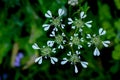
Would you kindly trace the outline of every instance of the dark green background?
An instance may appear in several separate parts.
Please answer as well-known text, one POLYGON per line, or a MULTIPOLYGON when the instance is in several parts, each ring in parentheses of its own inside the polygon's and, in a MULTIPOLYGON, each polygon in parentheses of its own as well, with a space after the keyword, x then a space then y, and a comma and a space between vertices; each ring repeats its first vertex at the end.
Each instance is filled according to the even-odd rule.
MULTIPOLYGON (((119 76, 120 74, 120 0, 79 0, 79 5, 72 7, 67 4, 67 0, 0 0, 0 77, 2 77, 2 80, 120 80, 119 76), (89 20, 93 20, 93 26, 90 30, 97 33, 99 27, 103 27, 107 32, 105 39, 110 40, 111 42, 110 46, 107 48, 103 48, 99 51, 101 51, 101 55, 98 57, 93 57, 91 49, 87 48, 85 52, 91 54, 87 54, 83 55, 89 63, 88 68, 84 70, 81 66, 77 66, 79 67, 79 73, 77 74, 74 73, 74 68, 72 65, 68 64, 61 66, 59 61, 56 65, 51 65, 49 60, 44 60, 42 64, 41 65, 35 64, 34 63, 33 58, 38 52, 32 49, 31 45, 35 42, 39 44, 41 46, 45 44, 48 39, 49 41, 48 33, 43 31, 42 24, 43 24, 48 22, 44 15, 45 14, 47 10, 52 10, 53 15, 57 15, 57 10, 62 7, 63 8, 67 10, 68 10, 68 15, 64 17, 65 19, 63 20, 67 20, 67 16, 72 18, 75 17, 71 14, 76 14, 76 10, 80 9, 86 11, 87 9, 86 5, 88 5, 89 9, 87 13, 88 17, 86 18, 89 20), (17 52, 22 52, 24 53, 24 57, 21 62, 21 66, 19 67, 15 67, 11 65, 13 58, 12 56, 17 54, 17 52), (23 68, 27 65, 26 69, 23 68), (30 66, 27 64, 30 63, 30 66)), ((63 52, 59 52, 59 54, 61 53, 63 52)))

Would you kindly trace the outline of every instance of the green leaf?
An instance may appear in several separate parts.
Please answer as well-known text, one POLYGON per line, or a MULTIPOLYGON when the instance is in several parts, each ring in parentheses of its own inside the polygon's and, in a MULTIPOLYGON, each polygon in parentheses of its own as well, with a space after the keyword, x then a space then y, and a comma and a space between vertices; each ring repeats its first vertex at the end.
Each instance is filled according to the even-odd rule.
POLYGON ((120 60, 120 45, 119 43, 116 47, 115 45, 115 49, 112 53, 112 55, 113 59, 118 60, 120 60))

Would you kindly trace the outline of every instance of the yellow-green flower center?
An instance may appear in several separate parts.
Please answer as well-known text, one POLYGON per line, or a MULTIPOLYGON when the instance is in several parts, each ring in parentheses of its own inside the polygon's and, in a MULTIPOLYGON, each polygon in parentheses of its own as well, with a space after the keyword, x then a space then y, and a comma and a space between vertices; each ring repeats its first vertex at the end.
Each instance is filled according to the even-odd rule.
POLYGON ((74 54, 70 57, 70 61, 74 63, 75 65, 75 63, 80 61, 80 60, 77 54, 74 54))
POLYGON ((72 43, 76 45, 79 45, 80 43, 79 37, 73 37, 72 43))
POLYGON ((53 19, 52 23, 55 27, 56 26, 60 25, 60 18, 58 17, 54 19, 53 19))
POLYGON ((73 22, 74 26, 78 27, 76 28, 81 28, 83 25, 84 24, 82 20, 80 19, 78 19, 73 22))
POLYGON ((61 44, 63 40, 63 37, 61 35, 57 35, 55 38, 55 40, 57 44, 61 44))
POLYGON ((50 55, 51 51, 52 52, 51 48, 47 47, 43 47, 45 48, 41 48, 42 56, 50 55))

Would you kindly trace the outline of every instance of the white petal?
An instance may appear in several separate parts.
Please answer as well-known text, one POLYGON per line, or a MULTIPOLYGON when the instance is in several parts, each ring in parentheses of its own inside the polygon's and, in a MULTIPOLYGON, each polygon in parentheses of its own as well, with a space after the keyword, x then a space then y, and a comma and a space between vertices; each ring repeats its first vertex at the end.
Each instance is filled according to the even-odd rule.
POLYGON ((61 24, 62 29, 64 29, 65 25, 63 24, 61 24))
POLYGON ((47 41, 47 45, 50 47, 52 47, 54 45, 54 41, 47 41))
POLYGON ((88 33, 86 38, 91 38, 91 35, 89 34, 88 33))
POLYGON ((51 63, 54 64, 56 63, 54 62, 58 62, 58 59, 54 57, 50 57, 51 59, 51 63))
POLYGON ((75 37, 79 36, 77 35, 79 34, 74 34, 75 37))
POLYGON ((63 9, 59 9, 58 12, 59 16, 62 16, 64 14, 64 10, 63 9))
POLYGON ((48 10, 46 14, 45 12, 45 17, 50 18, 52 18, 52 14, 50 10, 48 10))
POLYGON ((56 53, 56 48, 53 48, 52 51, 54 53, 56 53))
POLYGON ((102 41, 102 44, 106 47, 110 46, 107 44, 110 44, 110 41, 102 41))
POLYGON ((35 64, 37 61, 39 65, 40 64, 42 63, 42 57, 42 56, 35 59, 35 64))
POLYGON ((58 47, 58 49, 65 49, 63 48, 65 47, 60 44, 58 47))
POLYGON ((68 18, 68 24, 72 24, 73 22, 74 21, 70 18, 68 18))
POLYGON ((52 30, 57 31, 58 31, 58 27, 57 29, 56 27, 52 30))
POLYGON ((35 42, 32 46, 33 49, 40 49, 36 43, 35 42))
POLYGON ((81 60, 81 64, 83 68, 87 68, 88 62, 82 61, 81 60))
POLYGON ((74 65, 75 69, 75 73, 78 73, 78 69, 76 65, 74 65))
POLYGON ((55 37, 55 32, 53 30, 52 33, 50 35, 51 37, 55 37))
POLYGON ((86 14, 82 11, 80 14, 80 18, 82 19, 86 17, 88 15, 84 15, 86 14))
POLYGON ((61 65, 63 65, 67 63, 69 61, 65 60, 63 61, 61 61, 61 65))
POLYGON ((103 35, 107 33, 105 32, 107 31, 103 30, 103 28, 100 28, 99 31, 99 35, 103 35))
POLYGON ((72 26, 72 29, 75 29, 75 26, 72 26))
POLYGON ((82 45, 78 45, 78 49, 82 48, 82 45))
POLYGON ((92 23, 92 21, 89 21, 84 24, 89 28, 93 27, 92 26, 90 23, 92 23))
POLYGON ((67 56, 71 56, 71 52, 70 51, 67 55, 67 56))
POLYGON ((76 54, 79 55, 81 53, 78 51, 76 51, 76 54))
POLYGON ((97 47, 96 47, 93 54, 95 55, 93 56, 99 56, 100 54, 100 53, 97 47))
POLYGON ((62 36, 65 37, 65 35, 66 34, 62 33, 62 36))
POLYGON ((43 24, 44 30, 47 31, 50 27, 50 25, 48 24, 43 24))

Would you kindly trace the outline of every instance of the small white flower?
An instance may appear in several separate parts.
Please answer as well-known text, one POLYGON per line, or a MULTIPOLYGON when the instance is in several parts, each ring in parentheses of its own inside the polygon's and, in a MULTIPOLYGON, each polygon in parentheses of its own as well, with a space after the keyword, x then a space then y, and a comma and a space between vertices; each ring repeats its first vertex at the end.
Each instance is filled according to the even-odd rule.
POLYGON ((47 41, 47 45, 50 47, 52 47, 54 45, 54 41, 47 41))
POLYGON ((42 56, 39 57, 35 59, 35 64, 37 61, 39 65, 40 64, 42 63, 42 56))
POLYGON ((32 45, 33 50, 34 49, 40 49, 38 45, 35 43, 32 45))
POLYGON ((91 23, 93 22, 91 21, 89 21, 84 24, 89 28, 93 27, 92 26, 91 23))
POLYGON ((63 9, 59 9, 58 12, 59 16, 62 16, 64 14, 64 10, 63 9))
POLYGON ((100 53, 97 47, 96 47, 93 54, 95 55, 93 56, 99 56, 100 54, 100 53))
POLYGON ((82 61, 81 60, 81 64, 83 68, 87 68, 88 62, 82 61))
POLYGON ((46 32, 50 27, 50 25, 48 24, 43 24, 43 26, 42 26, 46 32))
POLYGON ((54 57, 50 57, 51 63, 54 64, 56 63, 54 62, 58 62, 58 59, 54 57))
POLYGON ((74 65, 75 69, 75 73, 78 73, 78 69, 76 65, 74 65))
POLYGON ((110 44, 110 41, 102 41, 102 44, 106 47, 110 46, 107 44, 110 44))
POLYGON ((63 58, 63 61, 61 61, 61 65, 63 65, 67 63, 68 61, 68 59, 67 58, 63 58))
POLYGON ((107 31, 103 30, 103 28, 100 28, 99 30, 99 34, 100 36, 106 34, 106 32, 107 31))
POLYGON ((45 12, 45 17, 50 18, 52 18, 52 14, 50 10, 48 10, 46 14, 45 12))
POLYGON ((68 0, 68 4, 72 6, 74 6, 78 4, 78 0, 68 0))
POLYGON ((86 16, 83 10, 80 14, 80 18, 82 19, 86 17, 87 15, 86 16))

